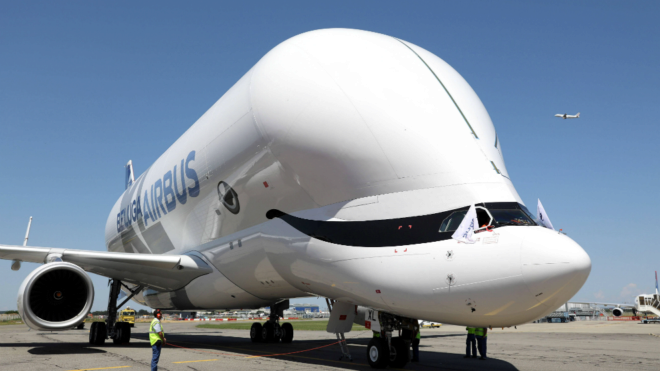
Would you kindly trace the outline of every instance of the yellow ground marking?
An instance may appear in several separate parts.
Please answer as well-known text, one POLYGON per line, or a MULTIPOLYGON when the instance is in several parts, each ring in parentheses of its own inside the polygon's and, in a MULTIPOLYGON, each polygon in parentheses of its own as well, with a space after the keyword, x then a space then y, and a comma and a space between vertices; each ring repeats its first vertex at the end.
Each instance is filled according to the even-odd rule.
POLYGON ((93 368, 87 368, 83 369, 69 370, 70 371, 84 371, 101 370, 112 369, 125 368, 129 368, 132 366, 113 366, 115 367, 111 367, 93 368))
POLYGON ((219 359, 210 359, 206 360, 202 360, 186 361, 173 362, 173 363, 178 364, 187 363, 204 362, 216 361, 219 359))

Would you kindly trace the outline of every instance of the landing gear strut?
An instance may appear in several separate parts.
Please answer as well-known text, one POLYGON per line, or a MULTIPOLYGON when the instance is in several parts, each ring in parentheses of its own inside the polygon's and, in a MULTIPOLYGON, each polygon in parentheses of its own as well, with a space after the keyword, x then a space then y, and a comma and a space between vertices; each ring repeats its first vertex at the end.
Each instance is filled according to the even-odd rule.
POLYGON ((253 342, 278 342, 289 343, 292 341, 294 332, 293 327, 290 323, 285 323, 280 325, 279 321, 283 314, 284 309, 288 309, 289 305, 289 300, 284 300, 284 301, 271 305, 269 318, 267 322, 263 324, 257 322, 253 323, 250 332, 250 337, 253 342))
MULTIPOLYGON (((345 338, 345 334, 343 333, 335 333, 343 356, 340 356, 339 360, 346 359, 352 362, 352 357, 345 338)), ((326 298, 327 308, 331 313, 335 302, 333 299, 326 298)))
POLYGON ((112 339, 115 344, 129 343, 131 332, 130 324, 123 322, 116 322, 117 318, 117 308, 121 307, 125 304, 136 294, 142 289, 142 286, 138 286, 132 289, 124 284, 120 280, 112 279, 109 281, 110 287, 110 292, 108 302, 108 316, 105 323, 101 322, 93 322, 90 329, 89 338, 89 343, 95 345, 103 345, 108 338, 112 339), (117 307, 117 300, 122 286, 132 293, 117 307))

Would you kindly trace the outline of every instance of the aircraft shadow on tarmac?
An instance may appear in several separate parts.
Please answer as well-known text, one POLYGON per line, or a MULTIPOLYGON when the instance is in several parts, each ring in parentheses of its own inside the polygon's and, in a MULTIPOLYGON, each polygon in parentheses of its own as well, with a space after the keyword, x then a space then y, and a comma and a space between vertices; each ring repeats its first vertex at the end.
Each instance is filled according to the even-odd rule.
POLYGON ((29 349, 27 352, 34 355, 62 355, 85 354, 99 354, 108 353, 104 350, 95 348, 89 348, 87 343, 84 344, 78 343, 18 343, 13 344, 3 343, 2 347, 11 347, 15 348, 28 346, 33 348, 29 349))
MULTIPOLYGON (((189 331, 167 334, 168 344, 163 348, 163 352, 178 351, 197 353, 201 359, 211 357, 233 357, 258 360, 263 357, 273 358, 308 365, 330 366, 348 370, 362 370, 369 369, 366 352, 366 347, 370 339, 366 338, 348 338, 347 341, 353 360, 340 360, 341 350, 334 339, 316 340, 294 340, 291 344, 273 343, 252 343, 247 337, 238 337, 220 330, 218 331, 189 331)), ((435 350, 429 345, 424 345, 424 338, 435 338, 454 337, 463 344, 465 335, 459 334, 424 335, 420 347, 420 363, 407 363, 405 368, 412 370, 438 369, 449 370, 473 370, 480 369, 514 371, 519 370, 508 362, 492 358, 485 361, 473 359, 464 359, 462 354, 446 353, 435 350)), ((106 353, 114 348, 151 348, 146 333, 134 333, 131 337, 131 343, 123 344, 113 344, 109 340, 104 346, 93 346, 88 343, 68 342, 64 338, 69 333, 57 333, 60 343, 25 343, 3 344, 3 347, 29 348, 28 353, 36 355, 80 354, 106 353)))

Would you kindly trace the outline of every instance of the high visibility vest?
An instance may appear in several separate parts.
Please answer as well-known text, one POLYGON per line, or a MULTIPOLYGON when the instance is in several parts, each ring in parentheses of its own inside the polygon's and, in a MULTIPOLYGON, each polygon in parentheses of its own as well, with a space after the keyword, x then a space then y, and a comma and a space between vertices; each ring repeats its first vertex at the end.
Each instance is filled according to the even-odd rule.
POLYGON ((475 334, 475 330, 477 329, 471 327, 467 327, 466 329, 468 332, 468 334, 475 334))
POLYGON ((154 318, 154 319, 151 323, 149 330, 149 337, 151 345, 152 346, 156 344, 156 342, 162 340, 160 336, 159 337, 158 332, 155 332, 154 327, 157 323, 160 323, 161 329, 161 330, 164 334, 164 329, 162 323, 156 318, 154 318))
POLYGON ((484 328, 476 328, 475 331, 475 335, 478 336, 482 336, 483 338, 484 334, 484 328))
POLYGON ((373 337, 376 338, 380 338, 381 335, 380 332, 377 332, 373 331, 373 337))
POLYGON ((416 337, 416 339, 419 339, 417 340, 421 339, 421 334, 418 330, 416 337))

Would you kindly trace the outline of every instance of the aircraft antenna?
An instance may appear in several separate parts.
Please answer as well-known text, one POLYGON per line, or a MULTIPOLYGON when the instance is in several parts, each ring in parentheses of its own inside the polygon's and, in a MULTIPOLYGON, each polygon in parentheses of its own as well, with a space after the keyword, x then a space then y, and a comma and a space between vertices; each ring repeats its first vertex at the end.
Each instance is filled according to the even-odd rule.
POLYGON ((28 225, 24 241, 23 246, 26 246, 28 241, 31 227, 31 225, 33 217, 31 216, 29 219, 28 225))
MULTIPOLYGON (((28 225, 24 241, 23 246, 27 246, 27 242, 28 242, 31 225, 33 217, 31 216, 29 219, 28 225)), ((21 260, 15 259, 12 261, 11 270, 16 271, 20 270, 21 266, 21 260)))

